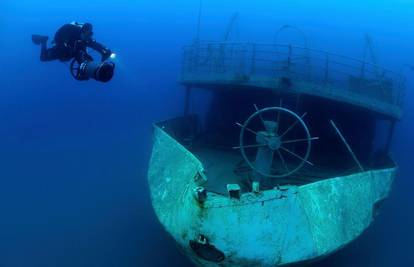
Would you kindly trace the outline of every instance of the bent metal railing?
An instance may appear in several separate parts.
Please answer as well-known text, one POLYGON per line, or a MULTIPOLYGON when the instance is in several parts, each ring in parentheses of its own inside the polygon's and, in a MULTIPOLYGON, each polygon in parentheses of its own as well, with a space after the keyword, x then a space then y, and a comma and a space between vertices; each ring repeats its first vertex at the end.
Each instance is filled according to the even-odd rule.
POLYGON ((184 83, 188 82, 219 81, 252 84, 256 83, 269 85, 272 81, 276 81, 282 78, 318 86, 320 90, 336 90, 376 100, 400 108, 403 102, 405 82, 402 76, 376 65, 353 58, 323 51, 288 45, 273 44, 208 42, 209 43, 197 43, 184 47, 183 64, 181 80, 184 83))

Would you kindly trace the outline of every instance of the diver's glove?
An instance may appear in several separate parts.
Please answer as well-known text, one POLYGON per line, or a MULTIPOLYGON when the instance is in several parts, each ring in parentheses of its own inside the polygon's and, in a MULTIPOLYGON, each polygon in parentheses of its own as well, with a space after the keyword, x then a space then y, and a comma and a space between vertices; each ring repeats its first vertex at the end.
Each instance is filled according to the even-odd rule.
POLYGON ((45 36, 34 34, 32 36, 32 42, 37 45, 44 44, 47 42, 49 37, 47 36, 45 36))

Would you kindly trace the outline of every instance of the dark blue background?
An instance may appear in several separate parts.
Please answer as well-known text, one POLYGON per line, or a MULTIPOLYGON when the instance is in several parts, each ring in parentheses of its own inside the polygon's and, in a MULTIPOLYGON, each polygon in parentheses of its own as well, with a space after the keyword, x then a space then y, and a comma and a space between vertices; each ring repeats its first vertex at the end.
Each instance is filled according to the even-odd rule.
MULTIPOLYGON (((178 252, 173 241, 163 232, 152 211, 146 181, 146 173, 151 147, 151 122, 181 114, 183 107, 183 89, 176 83, 180 68, 181 46, 189 43, 194 39, 197 19, 198 1, 180 0, 55 1, 3 0, 0 4, 0 53, 0 267, 98 266, 188 266, 187 260, 178 252), (116 76, 111 83, 77 82, 70 77, 67 67, 61 62, 39 63, 39 48, 31 43, 30 36, 33 32, 52 36, 59 26, 72 20, 92 22, 95 28, 95 37, 119 54, 116 76)), ((381 64, 396 71, 402 71, 409 77, 404 118, 397 128, 392 151, 401 168, 392 193, 381 214, 368 231, 350 246, 316 266, 414 266, 413 170, 412 154, 414 150, 412 74, 405 65, 414 63, 413 50, 414 3, 408 0, 384 1, 304 1, 295 0, 285 1, 209 0, 204 3, 201 32, 202 39, 221 40, 232 13, 239 10, 239 40, 249 41, 272 42, 275 31, 285 23, 299 27, 307 34, 310 47, 327 50, 361 58, 365 31, 372 34, 381 64)), ((237 34, 232 33, 231 40, 237 40, 237 34)))

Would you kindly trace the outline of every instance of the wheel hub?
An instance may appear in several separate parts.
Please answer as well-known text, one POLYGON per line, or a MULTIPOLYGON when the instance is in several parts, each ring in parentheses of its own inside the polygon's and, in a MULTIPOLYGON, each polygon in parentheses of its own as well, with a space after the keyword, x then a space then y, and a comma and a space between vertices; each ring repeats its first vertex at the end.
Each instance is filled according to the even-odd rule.
POLYGON ((267 142, 269 148, 273 150, 278 150, 281 146, 281 139, 279 137, 275 136, 276 137, 272 137, 268 140, 268 144, 267 142))

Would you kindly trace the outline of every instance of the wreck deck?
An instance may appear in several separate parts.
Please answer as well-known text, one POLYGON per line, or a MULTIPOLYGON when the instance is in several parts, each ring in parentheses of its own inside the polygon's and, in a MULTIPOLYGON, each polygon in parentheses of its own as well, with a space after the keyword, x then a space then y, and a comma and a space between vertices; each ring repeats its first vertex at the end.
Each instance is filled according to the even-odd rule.
POLYGON ((184 48, 184 60, 180 82, 186 86, 219 90, 229 88, 237 90, 248 89, 266 89, 275 91, 281 94, 306 94, 340 102, 364 108, 397 120, 401 118, 402 112, 402 101, 404 94, 404 79, 399 75, 376 65, 355 59, 321 51, 287 45, 240 43, 198 43, 184 48))
MULTIPOLYGON (((251 192, 251 178, 252 172, 240 155, 239 151, 209 148, 207 147, 197 147, 191 149, 191 152, 202 162, 207 179, 207 183, 205 186, 209 192, 213 192, 224 195, 227 195, 227 184, 238 184, 241 188, 242 192, 251 192)), ((277 178, 270 180, 268 184, 261 186, 267 188, 272 188, 278 185, 303 185, 330 178, 352 174, 352 170, 340 171, 330 168, 322 168, 317 166, 307 167, 306 166, 298 172, 286 178, 277 178)), ((283 168, 280 162, 276 162, 273 168, 282 170, 283 168)))

